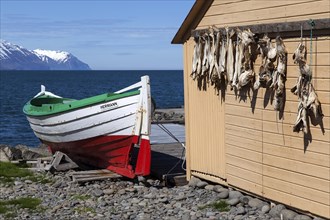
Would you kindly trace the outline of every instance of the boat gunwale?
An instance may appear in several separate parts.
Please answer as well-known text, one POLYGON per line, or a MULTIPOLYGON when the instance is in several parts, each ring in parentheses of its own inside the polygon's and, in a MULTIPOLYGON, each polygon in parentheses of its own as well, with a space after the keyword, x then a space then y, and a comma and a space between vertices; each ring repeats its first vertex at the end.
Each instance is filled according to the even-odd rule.
POLYGON ((59 98, 48 96, 41 96, 33 98, 26 103, 23 108, 23 111, 26 116, 36 116, 36 117, 56 115, 66 112, 68 112, 91 106, 102 103, 113 101, 124 98, 141 94, 140 90, 139 89, 135 90, 122 93, 106 93, 78 100, 71 99, 65 98, 59 98), (73 100, 66 103, 61 103, 49 104, 45 103, 40 106, 36 106, 31 104, 32 101, 41 98, 48 98, 68 100, 73 100))

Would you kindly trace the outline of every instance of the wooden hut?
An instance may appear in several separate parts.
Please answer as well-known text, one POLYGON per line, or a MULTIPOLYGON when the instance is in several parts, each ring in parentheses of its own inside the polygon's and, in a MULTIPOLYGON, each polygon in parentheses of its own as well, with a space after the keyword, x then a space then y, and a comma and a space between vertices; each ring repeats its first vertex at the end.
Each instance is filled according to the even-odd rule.
MULTIPOLYGON (((183 44, 184 70, 184 99, 186 123, 186 142, 187 176, 188 180, 193 176, 233 187, 273 201, 282 203, 302 211, 330 219, 330 68, 330 30, 329 25, 330 11, 330 0, 289 0, 285 1, 247 0, 197 0, 174 37, 172 44, 183 44), (274 109, 271 99, 266 88, 259 88, 257 92, 248 89, 244 95, 237 94, 227 86, 226 90, 218 92, 209 82, 202 87, 191 77, 194 48, 195 44, 193 34, 208 29, 209 27, 224 28, 251 28, 252 32, 260 34, 267 33, 273 40, 279 34, 283 40, 288 53, 287 60, 287 79, 285 83, 286 100, 282 115, 274 109), (293 62, 292 55, 301 40, 301 33, 303 43, 307 48, 307 62, 311 67, 313 76, 312 82, 322 106, 324 115, 321 122, 315 125, 310 124, 310 131, 307 135, 302 131, 298 133, 293 132, 293 126, 296 120, 298 108, 298 97, 290 91, 296 82, 299 75, 298 66, 293 62)), ((257 58, 254 68, 255 73, 258 74, 260 62, 257 58)))

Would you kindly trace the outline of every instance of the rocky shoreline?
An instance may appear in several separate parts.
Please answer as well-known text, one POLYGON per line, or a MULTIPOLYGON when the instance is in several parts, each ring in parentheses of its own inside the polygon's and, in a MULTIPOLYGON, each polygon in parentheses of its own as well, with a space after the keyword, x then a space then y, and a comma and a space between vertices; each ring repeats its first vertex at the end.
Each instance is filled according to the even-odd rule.
POLYGON ((154 112, 152 119, 152 123, 173 123, 184 124, 185 117, 184 116, 184 109, 182 108, 176 108, 174 109, 156 109, 154 112))
MULTIPOLYGON (((321 218, 315 218, 305 215, 300 215, 281 204, 276 205, 244 194, 236 190, 218 185, 213 185, 196 178, 192 178, 188 185, 173 187, 164 187, 159 180, 150 178, 142 178, 131 180, 123 178, 108 180, 88 182, 84 184, 80 184, 72 182, 70 174, 72 171, 53 174, 49 173, 39 174, 44 176, 50 182, 46 183, 33 182, 23 178, 16 178, 13 185, 0 184, 1 193, 0 197, 0 201, 5 201, 15 198, 26 197, 41 198, 41 208, 37 211, 32 212, 27 209, 18 209, 12 205, 13 217, 10 219, 119 219, 139 219, 143 220, 148 219, 184 219, 188 220, 201 219, 211 219, 238 220, 242 219, 257 220, 267 219, 278 220, 282 219, 299 220, 321 220, 321 218)), ((0 219, 6 219, 5 216, 0 214, 0 219)))

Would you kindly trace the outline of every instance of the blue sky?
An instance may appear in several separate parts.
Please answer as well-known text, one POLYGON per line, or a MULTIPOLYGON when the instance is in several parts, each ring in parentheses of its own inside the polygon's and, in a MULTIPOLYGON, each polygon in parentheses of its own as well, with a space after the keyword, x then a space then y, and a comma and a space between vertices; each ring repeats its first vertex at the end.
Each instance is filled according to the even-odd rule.
POLYGON ((157 70, 182 69, 183 56, 182 45, 172 45, 171 41, 180 26, 194 3, 194 0, 170 0, 165 1, 154 0, 144 1, 80 0, 59 0, 55 1, 45 0, 32 1, 28 0, 21 1, 13 0, 0 0, 1 4, 0 30, 1 38, 10 42, 24 47, 31 50, 36 49, 59 50, 70 52, 95 70, 157 70))

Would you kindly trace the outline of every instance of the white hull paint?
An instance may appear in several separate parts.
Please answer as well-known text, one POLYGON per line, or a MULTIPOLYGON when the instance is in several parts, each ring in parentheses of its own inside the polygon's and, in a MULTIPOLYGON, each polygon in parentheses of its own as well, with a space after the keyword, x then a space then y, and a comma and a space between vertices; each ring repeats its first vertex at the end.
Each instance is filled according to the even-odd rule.
POLYGON ((44 141, 55 143, 59 143, 77 141, 94 137, 108 135, 134 135, 139 136, 143 134, 148 136, 150 132, 150 94, 149 77, 142 77, 140 82, 117 92, 120 93, 133 89, 140 88, 140 94, 122 98, 104 103, 94 105, 58 114, 40 117, 36 116, 27 116, 27 118, 33 131, 38 138, 44 141))

